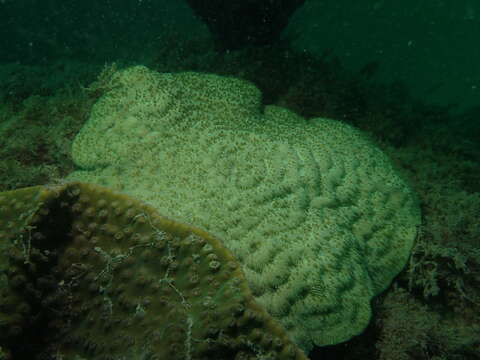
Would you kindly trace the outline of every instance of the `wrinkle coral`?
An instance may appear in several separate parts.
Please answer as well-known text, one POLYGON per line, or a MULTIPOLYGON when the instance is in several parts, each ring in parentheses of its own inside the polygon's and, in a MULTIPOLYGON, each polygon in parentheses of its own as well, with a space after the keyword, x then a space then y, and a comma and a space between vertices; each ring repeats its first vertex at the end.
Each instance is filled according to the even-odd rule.
POLYGON ((420 222, 420 211, 414 193, 398 173, 387 156, 359 131, 341 122, 322 118, 307 120, 285 109, 274 106, 262 107, 260 91, 251 84, 238 79, 195 73, 159 74, 140 65, 117 72, 112 78, 117 85, 105 94, 93 108, 91 117, 74 141, 72 157, 79 167, 69 178, 108 186, 145 201, 163 213, 179 221, 195 225, 220 237, 240 262, 255 297, 287 330, 297 344, 306 351, 317 345, 333 344, 347 340, 363 330, 371 318, 370 300, 385 289, 407 262, 420 222))

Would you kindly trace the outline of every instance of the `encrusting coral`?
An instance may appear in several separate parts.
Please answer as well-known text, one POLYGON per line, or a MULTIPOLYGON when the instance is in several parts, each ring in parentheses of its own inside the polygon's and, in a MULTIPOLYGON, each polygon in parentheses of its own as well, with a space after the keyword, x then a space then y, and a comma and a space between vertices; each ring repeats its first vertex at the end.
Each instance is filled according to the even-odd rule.
POLYGON ((38 359, 169 359, 307 359, 289 338, 286 332, 253 298, 239 264, 230 252, 215 238, 203 231, 160 216, 153 208, 127 196, 93 185, 73 182, 55 186, 41 186, 0 193, 0 353, 3 359, 23 358, 38 359))
POLYGON ((285 109, 274 106, 262 106, 260 92, 255 86, 242 80, 198 73, 158 74, 141 65, 113 73, 109 88, 92 109, 91 116, 72 144, 72 158, 81 169, 71 174, 68 179, 105 185, 147 202, 159 211, 179 221, 197 226, 219 237, 240 262, 254 296, 287 330, 296 343, 307 352, 315 345, 335 344, 349 339, 363 330, 371 318, 370 300, 385 289, 407 262, 420 222, 420 211, 413 191, 397 172, 387 156, 359 131, 341 122, 319 118, 307 120, 285 109))

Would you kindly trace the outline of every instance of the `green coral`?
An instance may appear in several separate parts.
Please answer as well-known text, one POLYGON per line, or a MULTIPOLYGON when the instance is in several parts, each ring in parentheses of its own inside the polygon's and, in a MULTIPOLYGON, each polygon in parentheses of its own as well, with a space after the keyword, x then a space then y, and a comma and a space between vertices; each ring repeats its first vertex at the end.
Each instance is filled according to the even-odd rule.
POLYGON ((74 141, 71 156, 81 169, 70 175, 70 179, 102 184, 143 200, 174 219, 198 226, 221 237, 241 263, 256 299, 287 328, 294 340, 306 351, 317 345, 332 344, 347 340, 364 329, 371 317, 370 300, 386 288, 406 263, 420 222, 419 208, 414 194, 385 155, 365 136, 357 130, 340 122, 321 118, 306 120, 285 109, 274 106, 262 107, 260 91, 250 83, 238 79, 195 73, 159 74, 140 65, 117 72, 111 77, 109 89, 92 108, 91 116, 74 141))

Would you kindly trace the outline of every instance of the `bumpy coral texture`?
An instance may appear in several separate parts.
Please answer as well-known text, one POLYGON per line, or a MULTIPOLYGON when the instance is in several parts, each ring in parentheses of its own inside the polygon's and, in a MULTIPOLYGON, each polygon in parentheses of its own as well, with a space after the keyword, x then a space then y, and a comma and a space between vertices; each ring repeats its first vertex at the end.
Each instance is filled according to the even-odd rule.
POLYGON ((5 358, 54 359, 123 359, 198 360, 251 359, 306 360, 305 354, 294 345, 283 328, 254 300, 238 262, 219 240, 201 230, 162 217, 152 208, 134 199, 91 184, 71 183, 53 187, 34 187, 0 194, 0 244, 5 251, 3 265, 0 270, 5 282, 0 291, 0 355, 4 350, 5 358))
POLYGON ((313 346, 342 342, 361 332, 369 322, 371 315, 370 300, 388 286, 392 279, 403 267, 410 253, 420 220, 419 209, 414 195, 404 180, 398 175, 387 156, 358 131, 340 122, 321 118, 306 120, 287 110, 273 106, 261 107, 261 93, 253 85, 237 79, 197 73, 159 74, 140 66, 117 72, 112 80, 111 89, 94 106, 91 117, 74 141, 72 158, 82 169, 71 174, 70 178, 109 186, 146 201, 168 216, 200 227, 219 236, 240 261, 255 297, 283 324, 297 344, 307 351, 313 346))

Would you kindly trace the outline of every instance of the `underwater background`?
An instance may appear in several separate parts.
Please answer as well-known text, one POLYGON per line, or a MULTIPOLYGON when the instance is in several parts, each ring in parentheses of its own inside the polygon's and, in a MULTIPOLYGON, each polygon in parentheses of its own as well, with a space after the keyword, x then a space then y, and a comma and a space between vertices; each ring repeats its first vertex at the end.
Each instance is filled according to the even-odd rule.
POLYGON ((74 170, 70 150, 73 139, 88 118, 92 107, 105 90, 101 83, 115 70, 138 64, 160 72, 196 71, 231 76, 251 81, 262 91, 264 104, 276 104, 290 109, 307 118, 326 117, 343 121, 369 133, 405 174, 420 197, 422 213, 422 228, 409 263, 388 290, 374 300, 374 318, 364 333, 342 344, 314 349, 308 356, 312 359, 376 359, 383 360, 446 359, 480 359, 480 45, 480 2, 472 0, 380 1, 313 0, 271 1, 119 0, 114 1, 0 0, 0 191, 58 182, 74 170))

